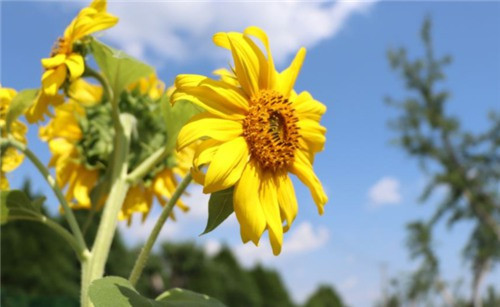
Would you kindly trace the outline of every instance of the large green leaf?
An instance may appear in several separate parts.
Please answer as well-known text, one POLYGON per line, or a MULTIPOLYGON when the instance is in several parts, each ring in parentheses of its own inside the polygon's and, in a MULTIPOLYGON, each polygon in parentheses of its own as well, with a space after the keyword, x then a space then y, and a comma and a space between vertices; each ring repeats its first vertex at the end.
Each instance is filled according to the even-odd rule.
POLYGON ((134 82, 138 81, 141 77, 146 77, 154 73, 154 69, 150 66, 128 55, 122 51, 114 49, 95 39, 93 39, 91 43, 91 47, 93 55, 100 69, 109 83, 115 95, 119 95, 125 87, 134 82))
POLYGON ((172 289, 162 294, 155 300, 149 299, 142 296, 133 287, 128 280, 120 277, 110 276, 92 282, 89 288, 89 298, 96 307, 118 306, 123 307, 127 306, 140 307, 144 306, 153 307, 197 306, 208 307, 220 307, 224 305, 218 301, 205 295, 182 289, 172 289))
POLYGON ((24 113, 26 109, 30 107, 34 103, 38 90, 36 89, 27 89, 19 92, 16 95, 12 100, 9 106, 6 117, 6 122, 7 128, 9 131, 11 123, 15 121, 18 117, 24 113))
POLYGON ((44 198, 41 198, 34 201, 31 201, 25 193, 19 190, 9 190, 5 191, 0 191, 0 201, 1 211, 0 224, 5 224, 9 219, 38 218, 42 217, 41 208, 44 198))
POLYGON ((215 229, 217 227, 232 214, 234 210, 233 203, 233 196, 234 188, 232 187, 225 190, 219 191, 211 194, 208 207, 209 213, 208 219, 206 227, 204 231, 201 235, 208 233, 215 229))
POLYGON ((191 102, 187 100, 180 100, 176 102, 174 106, 171 105, 168 97, 165 94, 162 98, 161 103, 165 120, 167 135, 167 142, 165 146, 169 149, 173 149, 176 143, 177 137, 182 127, 188 122, 190 118, 199 113, 203 112, 203 109, 197 106, 191 102))

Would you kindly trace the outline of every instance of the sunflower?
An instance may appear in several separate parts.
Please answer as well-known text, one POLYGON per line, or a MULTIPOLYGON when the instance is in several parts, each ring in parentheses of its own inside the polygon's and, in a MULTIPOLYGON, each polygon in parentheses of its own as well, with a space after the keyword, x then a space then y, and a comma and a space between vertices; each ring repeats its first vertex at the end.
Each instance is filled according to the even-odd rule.
MULTIPOLYGON (((1 157, 0 191, 9 189, 9 184, 4 173, 10 172, 17 168, 23 162, 24 156, 18 150, 12 147, 8 147, 6 150, 2 150, 1 157)), ((7 138, 6 119, 8 109, 11 102, 17 93, 14 89, 0 87, 0 129, 2 138, 7 138)), ((11 136, 16 140, 25 144, 27 143, 26 136, 27 128, 25 124, 18 120, 14 120, 11 124, 10 128, 11 136)))
MULTIPOLYGON (((92 203, 90 194, 104 174, 109 164, 113 134, 110 104, 101 103, 102 87, 85 82, 81 77, 71 84, 68 91, 69 100, 55 107, 55 113, 46 126, 40 129, 40 138, 47 142, 53 155, 48 165, 55 168, 57 183, 62 187, 67 187, 65 196, 74 209, 90 209, 94 205, 96 209, 100 209, 107 195, 102 195, 97 204, 92 203)), ((150 96, 159 97, 162 84, 155 75, 141 80, 120 96, 120 109, 141 118, 136 127, 141 137, 132 138, 129 160, 130 170, 134 168, 155 150, 164 143, 165 132, 160 129, 164 124, 160 112, 153 112, 159 101, 150 96)), ((161 205, 165 205, 178 185, 177 176, 185 176, 189 170, 194 151, 190 146, 180 152, 172 154, 142 179, 130 187, 118 218, 130 221, 134 212, 142 213, 144 220, 150 211, 155 197, 161 205)), ((188 207, 179 200, 176 205, 183 211, 187 211, 188 207)))
POLYGON ((58 97, 54 97, 69 75, 69 79, 71 82, 82 76, 85 69, 84 57, 79 50, 75 50, 75 44, 87 35, 112 27, 118 22, 118 18, 106 12, 107 4, 105 0, 94 0, 89 7, 82 9, 65 30, 63 36, 59 38, 53 49, 49 58, 45 58, 40 61, 45 70, 41 78, 42 88, 41 92, 28 112, 27 119, 32 122, 43 120, 43 114, 49 114, 47 109, 49 103, 55 106, 62 100, 58 97))
POLYGON ((177 144, 179 151, 199 139, 203 140, 195 154, 193 178, 204 185, 204 193, 212 193, 234 187, 233 206, 240 225, 240 234, 244 243, 251 241, 257 246, 263 231, 267 230, 274 255, 280 254, 284 232, 288 230, 296 216, 298 207, 292 182, 288 173, 294 174, 308 187, 320 214, 328 199, 312 167, 315 154, 324 148, 326 129, 319 124, 320 119, 327 109, 307 92, 296 93, 293 88, 305 56, 305 49, 301 48, 288 68, 278 74, 275 68, 266 33, 258 27, 249 27, 242 33, 216 33, 213 38, 215 44, 231 51, 234 62, 233 71, 219 70, 215 73, 220 76, 220 81, 199 75, 179 75, 175 80, 176 90, 173 95, 174 102, 187 99, 207 110, 193 118, 180 132, 177 144), (258 38, 266 48, 265 55, 250 37, 258 38), (199 167, 208 163, 206 174, 199 171, 199 167))

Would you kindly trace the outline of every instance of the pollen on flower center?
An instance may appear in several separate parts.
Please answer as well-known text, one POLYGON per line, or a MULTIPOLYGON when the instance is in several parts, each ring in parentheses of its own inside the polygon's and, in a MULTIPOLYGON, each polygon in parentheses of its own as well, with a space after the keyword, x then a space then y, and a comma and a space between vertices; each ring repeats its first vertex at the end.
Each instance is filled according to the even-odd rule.
POLYGON ((265 90, 260 92, 257 96, 251 99, 249 111, 246 116, 243 122, 243 135, 245 138, 251 154, 251 158, 256 160, 262 168, 275 172, 286 168, 293 163, 295 149, 298 147, 298 138, 299 134, 297 124, 298 119, 295 114, 295 110, 291 107, 291 103, 284 96, 277 92, 272 90, 265 90))

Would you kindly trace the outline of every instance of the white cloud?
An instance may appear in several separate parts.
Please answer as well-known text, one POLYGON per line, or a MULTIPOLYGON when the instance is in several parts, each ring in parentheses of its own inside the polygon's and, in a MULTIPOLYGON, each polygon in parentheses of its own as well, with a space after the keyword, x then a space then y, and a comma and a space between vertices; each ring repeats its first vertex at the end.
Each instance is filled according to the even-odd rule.
MULTIPOLYGON (((284 241, 280 258, 291 256, 298 254, 314 251, 325 245, 329 238, 329 232, 327 228, 321 226, 316 229, 308 222, 304 222, 296 227, 292 227, 292 234, 285 234, 284 241)), ((251 266, 258 262, 267 262, 277 258, 272 253, 271 246, 266 237, 262 237, 259 246, 257 247, 250 243, 236 247, 235 252, 239 259, 244 265, 251 266)))
POLYGON ((381 207, 387 205, 393 205, 401 203, 400 182, 396 178, 390 177, 383 177, 373 185, 370 189, 368 194, 370 203, 369 204, 370 207, 375 208, 381 207))
POLYGON ((339 1, 332 3, 311 1, 295 2, 282 1, 272 2, 161 2, 153 2, 121 1, 119 2, 110 2, 108 10, 120 18, 119 24, 106 32, 106 38, 117 44, 128 53, 153 63, 162 63, 166 60, 191 60, 195 58, 221 58, 222 53, 211 42, 212 35, 218 31, 241 31, 246 27, 252 25, 261 26, 271 38, 272 50, 277 62, 282 63, 302 46, 313 47, 321 41, 335 36, 353 14, 364 12, 372 6, 375 1, 339 1))
POLYGON ((340 283, 339 287, 341 291, 349 291, 355 288, 358 284, 358 279, 356 276, 352 275, 351 275, 340 283))

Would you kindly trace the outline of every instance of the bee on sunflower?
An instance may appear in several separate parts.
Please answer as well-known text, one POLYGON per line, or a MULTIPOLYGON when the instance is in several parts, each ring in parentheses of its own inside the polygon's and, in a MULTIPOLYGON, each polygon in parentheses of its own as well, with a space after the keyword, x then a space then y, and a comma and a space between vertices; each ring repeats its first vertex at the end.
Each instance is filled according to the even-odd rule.
POLYGON ((297 214, 298 206, 290 174, 294 174, 309 188, 319 213, 323 213, 327 198, 320 182, 313 170, 314 155, 324 148, 326 130, 319 122, 327 107, 316 100, 307 92, 296 93, 293 88, 305 57, 305 49, 301 48, 289 67, 280 73, 276 71, 266 33, 258 27, 249 27, 242 33, 216 33, 213 38, 215 44, 231 51, 234 63, 230 71, 222 69, 215 72, 221 79, 216 80, 200 75, 179 75, 175 80, 176 90, 173 94, 173 101, 189 100, 206 111, 195 116, 181 129, 177 144, 179 151, 198 140, 203 140, 195 153, 193 173, 193 178, 204 186, 204 193, 213 193, 233 187, 233 207, 240 225, 240 234, 244 243, 251 241, 257 245, 264 231, 268 231, 274 255, 280 254, 284 233, 289 229, 297 214), (259 39, 265 48, 264 54, 251 37, 259 39), (209 165, 205 174, 199 170, 202 165, 209 165))

